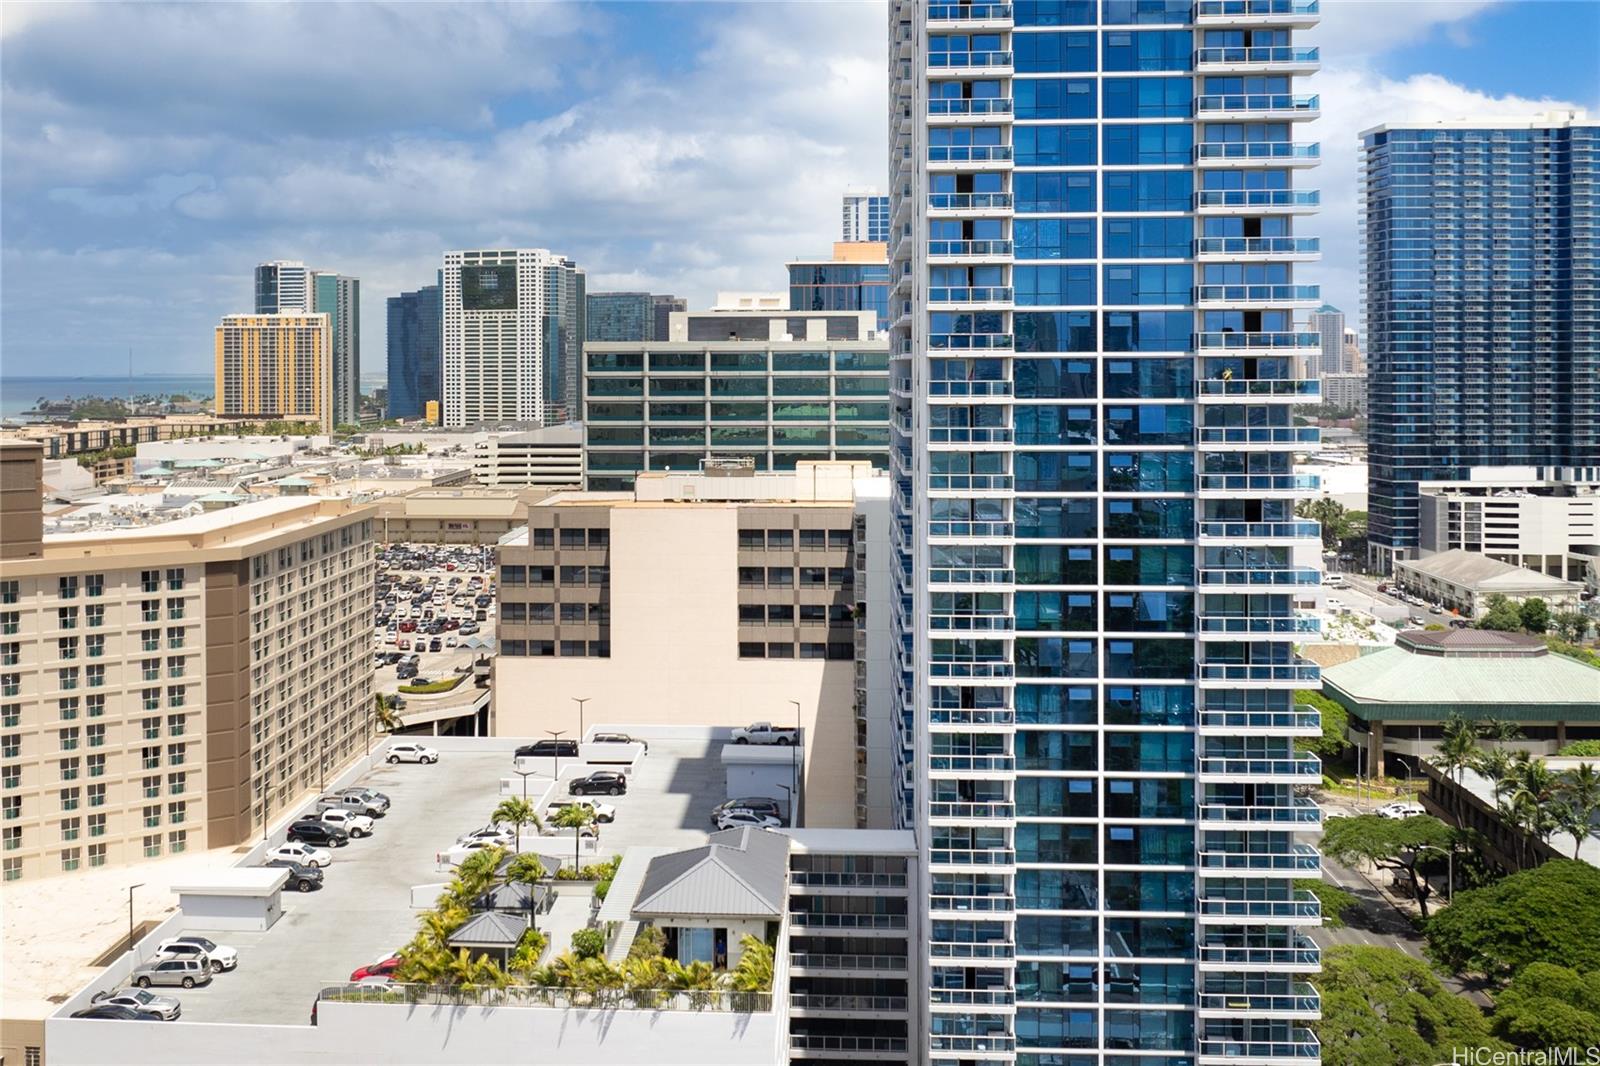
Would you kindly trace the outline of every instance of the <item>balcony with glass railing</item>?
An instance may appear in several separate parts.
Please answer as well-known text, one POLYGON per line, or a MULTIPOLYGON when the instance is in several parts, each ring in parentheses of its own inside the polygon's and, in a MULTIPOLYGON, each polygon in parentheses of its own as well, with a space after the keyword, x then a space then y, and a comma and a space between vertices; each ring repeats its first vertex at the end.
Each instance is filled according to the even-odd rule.
POLYGON ((1209 141, 1196 144, 1194 150, 1194 163, 1201 168, 1236 168, 1266 166, 1276 168, 1293 168, 1317 166, 1321 161, 1320 144, 1316 142, 1271 141, 1218 142, 1209 141))
POLYGON ((994 634, 1009 634, 1016 629, 1015 616, 1008 614, 976 615, 972 614, 939 614, 928 616, 928 628, 935 632, 962 632, 994 634))
POLYGON ((1205 189, 1194 193, 1195 208, 1199 214, 1254 215, 1308 214, 1316 212, 1320 205, 1320 192, 1316 190, 1270 189, 1205 189))
POLYGON ((1298 685, 1315 683, 1320 680, 1320 667, 1316 664, 1305 660, 1292 663, 1222 663, 1204 662, 1197 666, 1198 679, 1202 681, 1221 682, 1246 682, 1288 684, 1298 685))
POLYGON ((1295 752, 1278 757, 1253 756, 1223 753, 1202 755, 1198 761, 1198 771, 1201 782, 1270 784, 1279 782, 1294 784, 1314 782, 1321 778, 1321 762, 1317 756, 1308 752, 1295 752))
POLYGON ((980 163, 1010 163, 1013 157, 1013 148, 1009 145, 930 145, 927 150, 927 159, 930 164, 980 163))
POLYGON ((1197 950, 1197 960, 1202 970, 1213 969, 1233 970, 1244 968, 1284 972, 1317 971, 1320 967, 1320 949, 1309 936, 1297 933, 1282 944, 1263 945, 1237 943, 1226 939, 1201 944, 1197 950))
POLYGON ((1269 46, 1200 47, 1193 56, 1194 68, 1197 72, 1213 74, 1236 73, 1313 73, 1321 67, 1319 49, 1315 47, 1269 46))
POLYGON ((1320 97, 1314 94, 1270 93, 1205 94, 1194 99, 1193 112, 1196 118, 1202 121, 1251 120, 1280 120, 1295 121, 1316 119, 1320 114, 1320 97))
POLYGON ((1239 991, 1202 989, 1198 1002, 1198 1013, 1200 1017, 1276 1016, 1290 1018, 1319 1018, 1321 1012, 1320 995, 1315 987, 1305 982, 1284 981, 1261 986, 1272 991, 1239 991))
MULTIPOLYGON (((1197 853, 1197 865, 1202 876, 1226 875, 1232 877, 1253 875, 1268 876, 1315 877, 1320 869, 1321 853, 1309 844, 1289 843, 1279 848, 1262 848, 1255 844, 1256 850, 1245 850, 1244 846, 1236 847, 1224 844, 1202 843, 1197 853)), ((1242 919, 1240 924, 1249 924, 1242 919)))
POLYGON ((1289 711, 1257 711, 1201 710, 1199 717, 1200 732, 1221 735, 1236 735, 1247 733, 1256 736, 1302 736, 1319 735, 1321 731, 1320 712, 1306 705, 1298 705, 1289 711))
MULTIPOLYGON (((1267 447, 1301 450, 1321 443, 1320 429, 1313 427, 1283 426, 1202 426, 1197 428, 1197 442, 1201 447, 1214 446, 1225 449, 1267 447)), ((1280 533, 1273 536, 1302 536, 1296 533, 1280 533)), ((1228 525, 1240 525, 1244 523, 1228 523, 1228 525)), ((1219 532, 1211 535, 1225 535, 1219 532)))
POLYGON ((1013 195, 1008 192, 982 192, 980 193, 929 193, 927 197, 928 209, 930 213, 947 212, 972 212, 1011 211, 1013 204, 1013 195))
POLYGON ((1307 639, 1320 632, 1321 619, 1310 615, 1264 616, 1203 615, 1197 620, 1201 638, 1227 638, 1251 635, 1271 635, 1290 636, 1307 639))
POLYGON ((941 119, 958 120, 971 117, 1004 116, 1011 114, 1013 107, 1012 99, 995 97, 967 99, 957 98, 929 98, 927 114, 931 124, 940 124, 941 119))
POLYGON ((1013 298, 1013 288, 1006 286, 985 286, 983 287, 932 287, 927 290, 929 304, 977 304, 1010 303, 1013 298))
POLYGON ((1321 572, 1313 568, 1287 566, 1279 568, 1203 567, 1197 572, 1200 586, 1216 586, 1222 588, 1249 588, 1262 591, 1280 587, 1291 591, 1296 587, 1320 585, 1321 572))
POLYGON ((940 29, 950 28, 950 24, 971 23, 981 23, 983 29, 1010 22, 1013 17, 1012 4, 996 3, 972 3, 968 4, 936 4, 928 6, 926 19, 929 24, 937 24, 940 29))
POLYGON ((1198 1043, 1199 1061, 1210 1066, 1278 1066, 1285 1063, 1311 1063, 1320 1059, 1321 1047, 1316 1035, 1308 1028, 1293 1028, 1286 1033, 1284 1039, 1253 1040, 1240 1040, 1222 1036, 1202 1035, 1198 1043))
POLYGON ((1195 24, 1204 26, 1239 25, 1262 25, 1307 26, 1314 25, 1320 20, 1320 8, 1318 0, 1197 0, 1193 10, 1195 24))
POLYGON ((1001 868, 1012 868, 1016 865, 1015 851, 1009 848, 965 849, 935 847, 930 849, 930 866, 961 868, 973 867, 991 871, 1001 868))
POLYGON ((1012 475, 1006 474, 929 474, 928 479, 929 491, 984 492, 1010 492, 1013 486, 1014 480, 1012 475))
POLYGON ((1213 284, 1196 286, 1194 292, 1195 303, 1201 306, 1224 306, 1235 308, 1249 305, 1272 306, 1321 304, 1320 285, 1268 284, 1213 284))
POLYGON ((929 804, 929 817, 934 820, 979 821, 990 822, 994 821, 1007 822, 1014 821, 1016 816, 1015 804, 1008 801, 982 802, 958 802, 931 800, 929 804))
POLYGON ((965 586, 976 585, 988 588, 996 586, 1011 586, 1015 584, 1015 570, 1008 568, 933 567, 928 570, 928 581, 930 585, 949 586, 965 586))
POLYGON ((1199 474, 1197 478, 1197 487, 1201 493, 1218 492, 1232 494, 1260 495, 1274 493, 1287 493, 1293 495, 1302 495, 1316 490, 1320 482, 1316 475, 1304 474, 1199 474))
POLYGON ((981 960, 992 963, 1001 964, 1014 960, 1016 953, 1015 943, 1008 941, 993 940, 989 941, 928 941, 928 957, 938 960, 981 960))
POLYGON ((928 240, 927 254, 930 259, 974 259, 1007 258, 1013 255, 1013 242, 1009 240, 997 239, 985 240, 928 240))
POLYGON ((980 915, 1008 915, 1015 911, 1016 902, 1014 896, 997 894, 936 894, 928 897, 930 910, 937 915, 980 915))
MULTIPOLYGON (((1012 382, 1005 380, 933 380, 928 382, 928 394, 930 399, 953 398, 962 400, 996 398, 1009 398, 1014 390, 1012 382)), ((905 384, 909 393, 909 379, 905 384)))
POLYGON ((965 708, 935 708, 927 712, 929 727, 956 730, 977 726, 1006 728, 1015 724, 1015 714, 1011 708, 991 708, 987 709, 965 708))
POLYGON ((1259 355, 1282 353, 1297 354, 1321 348, 1320 334, 1309 332, 1256 331, 1209 331, 1196 334, 1194 340, 1196 349, 1203 355, 1213 351, 1235 353, 1247 350, 1259 355))
POLYGON ((1320 254, 1320 238, 1309 237, 1275 236, 1271 237, 1200 237, 1194 243, 1194 251, 1197 259, 1204 261, 1292 261, 1313 259, 1320 254))
POLYGON ((1266 924, 1275 925, 1321 925, 1321 905, 1317 896, 1308 890, 1295 890, 1288 899, 1244 899, 1202 896, 1198 903, 1199 920, 1203 924, 1224 925, 1266 924))
POLYGON ((1009 51, 965 51, 961 52, 929 52, 927 58, 928 77, 942 77, 959 72, 979 72, 1000 73, 1013 64, 1013 53, 1009 51))
POLYGON ((936 1007, 969 1007, 1002 1008, 1013 1006, 1016 1001, 1015 990, 1002 988, 984 989, 952 989, 935 987, 929 990, 929 1003, 936 1007))
POLYGON ((1300 830, 1314 830, 1322 824, 1322 810, 1315 802, 1303 797, 1295 797, 1281 804, 1260 804, 1236 805, 1223 802, 1204 802, 1199 805, 1199 820, 1205 828, 1252 829, 1258 828, 1269 829, 1286 828, 1300 830))
POLYGON ((936 1052, 955 1052, 969 1054, 980 1054, 985 1053, 999 1056, 1008 1055, 1015 1050, 1016 1042, 1013 1036, 1002 1032, 974 1036, 935 1034, 930 1037, 930 1048, 936 1052))
POLYGON ((907 967, 907 959, 905 955, 882 954, 846 954, 803 952, 792 952, 790 956, 790 968, 800 970, 826 970, 888 972, 904 972, 907 967))
POLYGON ((928 537, 933 538, 998 539, 1008 539, 1014 536, 1014 524, 1010 522, 966 521, 961 520, 938 520, 928 522, 928 537))
POLYGON ((857 994, 829 994, 796 992, 790 994, 789 1001, 792 1012, 799 1013, 895 1014, 904 1013, 908 1006, 907 996, 884 996, 857 994))

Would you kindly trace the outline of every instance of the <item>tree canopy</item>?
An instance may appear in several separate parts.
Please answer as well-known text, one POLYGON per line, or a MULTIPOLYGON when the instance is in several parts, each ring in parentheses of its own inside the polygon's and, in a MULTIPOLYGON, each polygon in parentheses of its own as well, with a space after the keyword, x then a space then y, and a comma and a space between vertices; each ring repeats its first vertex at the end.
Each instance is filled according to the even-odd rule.
POLYGON ((1308 751, 1327 761, 1338 759, 1349 745, 1346 739, 1348 714, 1342 705, 1314 690, 1297 690, 1294 695, 1296 703, 1310 706, 1318 710, 1321 716, 1322 736, 1315 738, 1302 738, 1296 741, 1297 750, 1308 751))
POLYGON ((1537 867, 1514 874, 1486 887, 1461 891, 1449 907, 1429 920, 1424 929, 1430 956, 1457 973, 1480 973, 1496 983, 1507 981, 1535 962, 1546 962, 1587 973, 1600 970, 1600 869, 1581 862, 1554 858, 1537 867))
POLYGON ((1581 973, 1569 968, 1542 962, 1527 965, 1497 998, 1492 1024, 1496 1034, 1517 1047, 1527 1049, 1600 1047, 1600 972, 1581 973))
POLYGON ((1549 627, 1551 620, 1551 612, 1546 601, 1538 597, 1531 597, 1521 603, 1518 609, 1522 628, 1533 634, 1544 634, 1549 627))
POLYGON ((1389 819, 1374 814, 1330 820, 1326 825, 1322 846, 1325 853, 1341 861, 1365 861, 1403 875, 1408 879, 1424 919, 1428 916, 1427 901, 1432 891, 1417 871, 1418 862, 1426 861, 1429 848, 1447 852, 1455 846, 1457 833, 1439 819, 1424 814, 1403 819, 1389 819))
POLYGON ((1321 1043, 1324 1063, 1366 1066, 1428 1066, 1453 1060, 1452 1052, 1458 1048, 1500 1047, 1481 1012, 1469 1000, 1446 988, 1424 962, 1393 948, 1342 944, 1324 951, 1322 972, 1316 983, 1322 995, 1322 1018, 1312 1025, 1321 1043))
POLYGON ((1493 593, 1487 599, 1488 611, 1476 624, 1480 629, 1510 632, 1520 631, 1523 627, 1522 613, 1518 606, 1510 601, 1503 594, 1493 593))

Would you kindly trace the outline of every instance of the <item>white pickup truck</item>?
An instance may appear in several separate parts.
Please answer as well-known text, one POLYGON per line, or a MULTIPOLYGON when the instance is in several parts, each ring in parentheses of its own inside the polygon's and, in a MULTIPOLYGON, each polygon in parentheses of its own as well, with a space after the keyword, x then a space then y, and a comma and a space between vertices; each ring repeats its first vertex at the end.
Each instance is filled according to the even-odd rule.
POLYGON ((774 727, 770 722, 758 722, 745 727, 734 729, 732 734, 734 744, 780 745, 786 746, 795 744, 798 739, 798 730, 774 727))

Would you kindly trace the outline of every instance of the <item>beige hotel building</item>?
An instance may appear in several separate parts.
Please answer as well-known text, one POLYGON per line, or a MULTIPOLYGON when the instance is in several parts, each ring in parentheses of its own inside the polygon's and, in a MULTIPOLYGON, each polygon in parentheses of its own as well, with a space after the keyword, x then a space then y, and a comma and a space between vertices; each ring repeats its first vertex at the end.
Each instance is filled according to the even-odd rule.
POLYGON ((215 401, 217 416, 295 420, 317 418, 326 433, 334 429, 332 336, 329 313, 284 312, 271 314, 238 314, 225 316, 215 332, 215 401))
POLYGON ((296 801, 328 781, 365 748, 373 686, 369 629, 374 566, 371 509, 328 498, 275 498, 148 527, 42 537, 39 445, 0 441, 0 878, 10 883, 251 840, 296 801))

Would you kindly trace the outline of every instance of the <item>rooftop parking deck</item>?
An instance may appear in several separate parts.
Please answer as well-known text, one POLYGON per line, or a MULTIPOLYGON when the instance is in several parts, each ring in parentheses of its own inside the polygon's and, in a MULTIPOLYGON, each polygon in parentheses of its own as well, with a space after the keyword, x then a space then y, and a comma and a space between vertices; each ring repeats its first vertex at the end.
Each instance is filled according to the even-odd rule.
MULTIPOLYGON (((520 796, 521 783, 512 773, 512 752, 522 741, 494 738, 420 738, 443 752, 437 765, 380 765, 360 782, 387 794, 393 803, 370 838, 355 839, 335 852, 322 888, 309 893, 284 892, 282 919, 263 933, 184 928, 186 933, 205 935, 239 950, 239 968, 220 975, 208 988, 180 991, 185 1022, 306 1025, 319 990, 344 981, 355 968, 387 957, 413 937, 421 908, 430 906, 451 871, 436 860, 461 835, 484 825, 500 799, 501 782, 509 777, 520 796)), ((633 845, 688 847, 704 843, 710 832, 709 811, 724 795, 718 742, 656 739, 629 775, 629 793, 601 799, 617 808, 615 821, 601 826, 598 847, 581 849, 583 864, 606 858, 633 845)), ((559 785, 543 774, 527 778, 528 794, 541 812, 547 796, 566 796, 565 782, 592 769, 576 759, 561 759, 559 785)), ((572 862, 572 836, 538 839, 532 829, 524 831, 523 849, 572 862)), ((568 946, 562 942, 551 945, 552 955, 568 946)))

